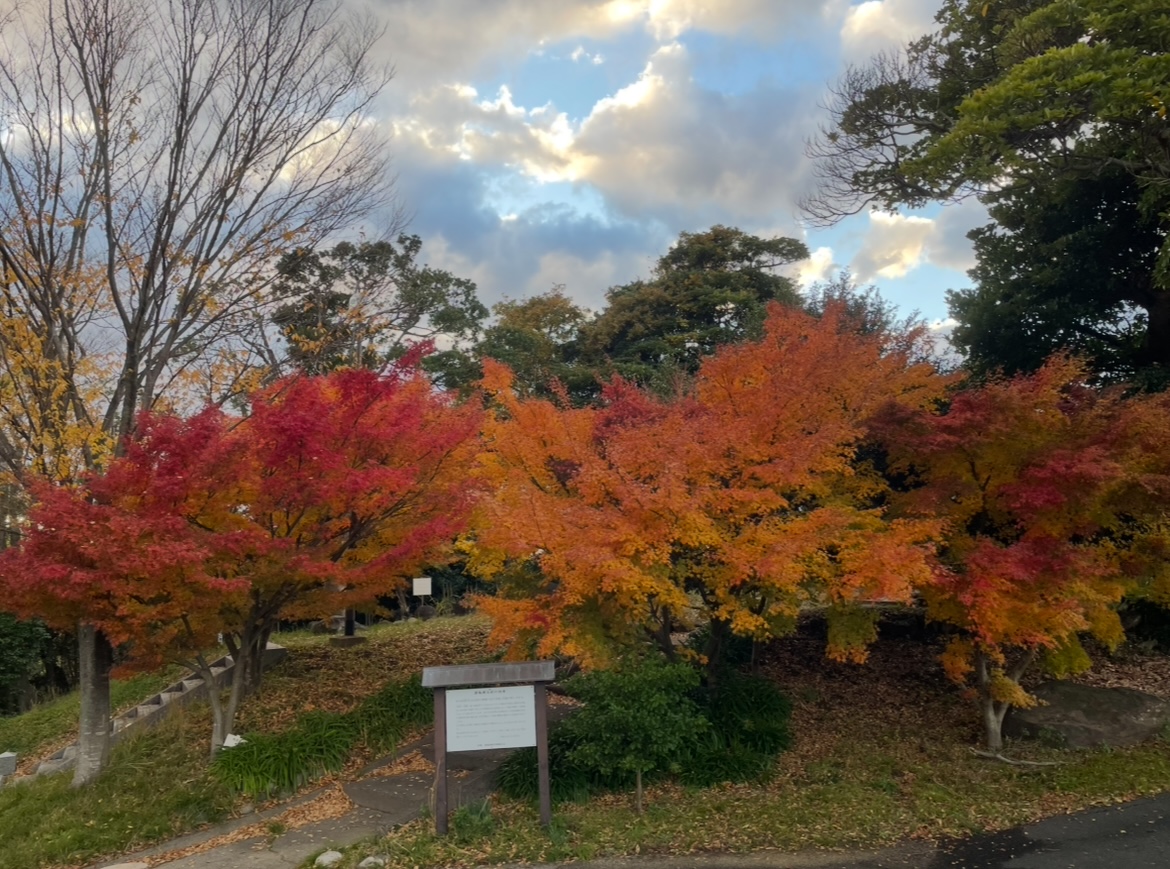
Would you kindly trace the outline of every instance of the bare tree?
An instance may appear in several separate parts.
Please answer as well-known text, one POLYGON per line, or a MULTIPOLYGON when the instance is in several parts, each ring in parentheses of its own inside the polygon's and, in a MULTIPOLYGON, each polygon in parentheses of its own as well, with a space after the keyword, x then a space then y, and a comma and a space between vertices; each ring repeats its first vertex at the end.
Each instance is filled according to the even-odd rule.
POLYGON ((920 175, 907 172, 907 165, 920 156, 934 136, 946 134, 952 123, 953 110, 937 89, 937 50, 932 42, 923 41, 902 52, 880 53, 863 66, 850 66, 830 90, 825 108, 831 119, 806 146, 806 153, 813 161, 813 172, 819 183, 814 193, 801 201, 802 211, 815 225, 828 226, 849 215, 856 214, 872 204, 885 208, 963 197, 973 191, 948 187, 946 180, 928 184, 920 175))
MULTIPOLYGON (((368 114, 373 100, 392 74, 372 57, 380 31, 371 21, 344 14, 334 0, 51 0, 10 9, 0 30, 0 419, 0 461, 19 480, 34 472, 65 481, 94 466, 132 429, 139 410, 183 404, 197 380, 203 396, 241 389, 263 360, 254 355, 274 255, 291 243, 313 245, 391 204, 392 183, 380 133, 368 114)), ((108 754, 110 647, 103 636, 80 625, 83 696, 80 750, 74 784, 85 783, 100 771, 108 754)))

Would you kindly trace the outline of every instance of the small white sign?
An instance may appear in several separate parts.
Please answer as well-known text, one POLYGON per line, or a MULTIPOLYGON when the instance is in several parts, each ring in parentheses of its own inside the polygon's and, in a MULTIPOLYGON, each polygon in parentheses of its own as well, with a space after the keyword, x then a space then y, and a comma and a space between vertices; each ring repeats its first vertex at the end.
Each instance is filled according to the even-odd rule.
POLYGON ((446 700, 447 747, 449 751, 467 751, 487 749, 527 747, 536 745, 535 694, 533 685, 518 686, 477 688, 447 691, 446 700))
POLYGON ((432 593, 432 578, 429 576, 413 577, 413 596, 430 596, 432 593))

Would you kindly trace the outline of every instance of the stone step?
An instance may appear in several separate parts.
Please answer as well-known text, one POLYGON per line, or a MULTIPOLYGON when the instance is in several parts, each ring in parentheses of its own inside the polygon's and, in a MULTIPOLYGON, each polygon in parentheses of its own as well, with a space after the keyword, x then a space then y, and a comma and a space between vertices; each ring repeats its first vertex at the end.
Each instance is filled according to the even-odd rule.
MULTIPOLYGON (((148 722, 163 708, 204 685, 203 677, 193 673, 136 706, 112 719, 110 723, 111 733, 119 734, 132 727, 148 722)), ((67 768, 75 762, 77 747, 75 743, 60 750, 39 765, 35 774, 56 772, 67 768)), ((232 656, 226 655, 213 662, 211 669, 213 676, 217 678, 232 668, 235 664, 232 656)), ((270 666, 282 660, 287 653, 283 647, 269 643, 265 656, 265 663, 270 666)))

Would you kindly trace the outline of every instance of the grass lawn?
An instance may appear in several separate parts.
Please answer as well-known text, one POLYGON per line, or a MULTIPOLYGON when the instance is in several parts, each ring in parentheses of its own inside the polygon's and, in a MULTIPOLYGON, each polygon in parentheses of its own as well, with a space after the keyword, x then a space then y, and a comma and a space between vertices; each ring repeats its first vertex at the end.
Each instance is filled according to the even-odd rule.
MULTIPOLYGON (((40 866, 75 866, 140 848, 233 815, 239 800, 208 772, 207 749, 210 737, 210 715, 205 703, 174 711, 160 727, 129 738, 115 749, 109 769, 93 784, 77 791, 69 787, 71 774, 65 773, 0 788, 0 869, 28 869, 40 866)), ((313 710, 346 713, 387 683, 405 679, 425 666, 485 659, 486 622, 476 617, 380 626, 368 631, 369 642, 349 650, 330 646, 327 636, 299 634, 273 637, 290 649, 290 658, 266 675, 260 694, 247 701, 239 716, 236 731, 277 733, 292 727, 299 713, 313 710)), ((74 735, 78 701, 74 695, 16 718, 0 720, 0 744, 6 734, 23 734, 27 751, 42 750, 74 735)), ((135 681, 141 700, 163 685, 135 681)), ((154 678, 173 682, 174 674, 154 678)), ((362 762, 360 745, 353 763, 362 762)))
MULTIPOLYGON (((387 856, 391 867, 466 865, 504 862, 577 860, 636 853, 827 849, 891 844, 911 838, 934 839, 1002 828, 1054 814, 1160 792, 1170 787, 1170 743, 1159 741, 1135 748, 1076 752, 1020 745, 1008 747, 1016 758, 1059 761, 1058 766, 1018 767, 978 758, 969 751, 979 739, 975 709, 944 679, 936 662, 937 647, 930 643, 878 642, 868 666, 842 665, 823 660, 824 639, 805 635, 774 644, 764 656, 760 669, 783 687, 793 701, 794 749, 781 756, 769 782, 694 790, 666 784, 649 789, 645 815, 633 814, 631 794, 616 794, 556 807, 552 831, 541 830, 534 806, 496 799, 488 810, 460 811, 452 818, 452 836, 437 840, 429 820, 412 823, 385 840, 350 848, 342 867, 348 869, 370 854, 387 856)), ((1170 674, 1170 658, 1144 656, 1128 669, 1152 674, 1155 681, 1170 674)), ((1114 677, 1126 667, 1111 667, 1114 677)))

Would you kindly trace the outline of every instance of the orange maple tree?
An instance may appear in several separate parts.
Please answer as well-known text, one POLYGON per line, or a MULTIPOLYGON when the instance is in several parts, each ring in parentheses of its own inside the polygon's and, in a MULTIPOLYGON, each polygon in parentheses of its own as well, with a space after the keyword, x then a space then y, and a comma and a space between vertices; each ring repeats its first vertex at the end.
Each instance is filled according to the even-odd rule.
POLYGON ((820 319, 777 305, 770 308, 762 341, 725 348, 703 363, 692 389, 662 401, 618 379, 607 387, 601 407, 576 409, 554 401, 517 398, 505 367, 485 364, 484 388, 495 397, 496 412, 485 425, 485 450, 481 467, 494 492, 477 514, 472 570, 500 582, 500 595, 479 601, 494 620, 493 639, 518 653, 568 653, 588 664, 602 662, 616 645, 651 639, 672 656, 671 633, 709 617, 712 634, 707 656, 713 662, 727 634, 764 638, 790 631, 802 606, 827 607, 830 619, 829 655, 860 661, 876 631, 874 601, 909 601, 913 588, 930 576, 930 551, 937 524, 929 518, 889 519, 882 508, 887 484, 859 455, 868 419, 887 401, 922 409, 940 398, 947 381, 927 365, 913 364, 879 335, 857 335, 841 307, 830 307, 820 319))
POLYGON ((1166 502, 1165 447, 1153 445, 1152 433, 1170 422, 1164 398, 1126 398, 1120 391, 1089 388, 1087 369, 1070 357, 1056 356, 1035 374, 997 381, 957 394, 944 413, 916 412, 891 413, 879 425, 896 469, 907 473, 911 489, 901 497, 904 515, 937 516, 947 523, 936 576, 922 587, 929 617, 959 628, 942 658, 948 674, 959 683, 975 682, 988 749, 1000 751, 1002 722, 1009 707, 1035 705, 1019 678, 1037 661, 1058 677, 1086 669, 1090 663, 1078 637, 1086 631, 1111 648, 1124 638, 1115 606, 1145 572, 1148 586, 1159 587, 1152 569, 1158 559, 1142 558, 1134 546, 1139 539, 1156 552, 1166 502))

